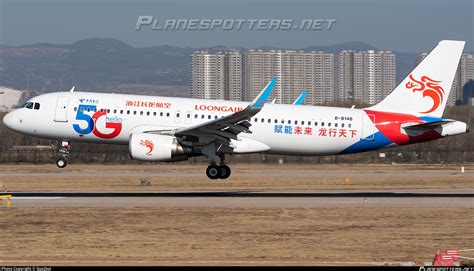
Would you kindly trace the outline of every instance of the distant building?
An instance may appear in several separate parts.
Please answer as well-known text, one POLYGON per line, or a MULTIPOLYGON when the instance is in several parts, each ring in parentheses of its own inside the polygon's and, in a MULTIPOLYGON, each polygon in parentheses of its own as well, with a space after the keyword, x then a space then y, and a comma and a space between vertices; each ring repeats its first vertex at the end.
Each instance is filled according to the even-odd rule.
POLYGON ((337 59, 337 71, 336 80, 337 88, 335 92, 336 96, 336 100, 343 101, 357 101, 369 104, 376 104, 382 100, 395 88, 396 72, 396 55, 389 51, 381 51, 377 52, 370 50, 369 51, 345 51, 347 50, 339 52, 337 59))
POLYGON ((17 106, 22 96, 22 91, 17 90, 5 87, 0 87, 0 111, 7 111, 17 106))
POLYGON ((301 94, 302 90, 306 90, 308 94, 304 102, 306 104, 321 104, 334 101, 334 55, 322 52, 285 51, 277 50, 266 51, 258 50, 249 50, 244 53, 243 61, 244 65, 244 91, 246 100, 252 100, 274 76, 279 79, 274 89, 270 98, 271 100, 275 99, 277 103, 291 104, 301 94))
MULTIPOLYGON (((447 104, 454 105, 458 103, 462 103, 464 101, 463 96, 463 88, 470 80, 474 80, 474 59, 473 55, 467 54, 462 54, 457 71, 452 85, 448 99, 447 104)), ((427 53, 422 53, 417 56, 416 65, 418 65, 427 55, 427 53)))
POLYGON ((206 51, 197 51, 193 53, 191 64, 192 97, 204 99, 251 100, 258 94, 273 77, 277 77, 278 81, 274 88, 269 100, 278 103, 290 104, 294 102, 304 89, 307 93, 304 104, 324 104, 339 101, 355 100, 370 104, 374 104, 380 101, 395 88, 395 55, 389 51, 364 51, 360 52, 348 51, 339 52, 336 65, 334 54, 317 51, 306 52, 302 51, 278 50, 265 51, 261 50, 249 50, 242 53, 235 51, 210 53, 206 51))
POLYGON ((242 100, 242 58, 240 53, 235 51, 210 53, 206 51, 198 51, 193 53, 191 61, 191 85, 192 83, 191 93, 193 98, 206 99, 242 100))
POLYGON ((191 67, 191 81, 192 85, 191 92, 193 98, 206 99, 225 99, 225 86, 224 77, 225 55, 221 53, 211 54, 205 51, 194 52, 192 56, 191 67))
POLYGON ((239 52, 235 51, 231 51, 226 53, 225 62, 225 74, 226 90, 225 99, 238 101, 242 101, 244 99, 243 95, 242 66, 242 56, 239 52))
POLYGON ((467 105, 474 106, 474 80, 469 80, 463 87, 463 96, 462 103, 463 105, 467 105))

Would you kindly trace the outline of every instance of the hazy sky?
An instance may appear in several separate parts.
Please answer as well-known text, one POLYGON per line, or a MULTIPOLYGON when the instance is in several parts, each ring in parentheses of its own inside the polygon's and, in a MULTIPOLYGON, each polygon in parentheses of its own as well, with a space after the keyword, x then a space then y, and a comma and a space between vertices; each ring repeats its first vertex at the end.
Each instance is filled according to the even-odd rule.
POLYGON ((289 0, 206 0, 202 1, 178 0, 155 1, 69 0, 0 0, 0 43, 4 45, 22 45, 42 42, 68 44, 81 39, 97 37, 104 38, 115 38, 137 47, 143 47, 168 44, 185 47, 201 47, 219 45, 254 47, 265 45, 289 48, 300 48, 312 45, 326 45, 351 41, 363 41, 381 49, 409 52, 425 51, 434 47, 440 39, 455 39, 467 41, 465 51, 474 51, 473 38, 473 0, 424 0, 420 1, 406 0, 370 0, 352 1, 344 0, 313 1, 289 0), (134 30, 139 15, 151 15, 160 20, 173 19, 291 19, 296 21, 303 19, 336 19, 336 23, 331 30, 309 31, 275 31, 241 30, 225 31, 221 30, 205 31, 154 31, 146 27, 139 31, 134 30))

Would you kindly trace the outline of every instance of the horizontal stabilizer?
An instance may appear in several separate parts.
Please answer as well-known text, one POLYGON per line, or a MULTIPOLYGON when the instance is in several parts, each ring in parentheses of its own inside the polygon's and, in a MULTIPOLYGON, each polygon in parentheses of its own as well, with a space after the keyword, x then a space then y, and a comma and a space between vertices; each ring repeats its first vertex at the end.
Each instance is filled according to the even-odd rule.
POLYGON ((405 129, 428 130, 432 130, 441 125, 453 122, 456 122, 453 120, 441 120, 439 121, 430 122, 426 123, 418 124, 404 126, 401 128, 405 129))
POLYGON ((402 127, 406 134, 410 136, 417 136, 425 133, 431 131, 433 131, 444 137, 445 136, 455 135, 469 132, 469 127, 466 123, 459 121, 447 119, 437 121, 411 125, 403 126, 402 127))

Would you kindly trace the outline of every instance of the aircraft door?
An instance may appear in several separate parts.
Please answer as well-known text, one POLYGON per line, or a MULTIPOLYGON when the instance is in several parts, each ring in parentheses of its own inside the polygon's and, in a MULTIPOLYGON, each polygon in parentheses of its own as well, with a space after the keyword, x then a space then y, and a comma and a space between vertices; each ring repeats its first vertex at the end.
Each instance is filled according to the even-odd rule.
POLYGON ((68 109, 69 97, 67 96, 59 96, 57 99, 56 107, 55 112, 54 121, 59 122, 67 122, 67 113, 68 109))
POLYGON ((362 126, 361 139, 364 140, 373 141, 374 139, 375 127, 374 122, 375 124, 375 115, 373 114, 366 114, 365 112, 363 113, 362 114, 362 126))

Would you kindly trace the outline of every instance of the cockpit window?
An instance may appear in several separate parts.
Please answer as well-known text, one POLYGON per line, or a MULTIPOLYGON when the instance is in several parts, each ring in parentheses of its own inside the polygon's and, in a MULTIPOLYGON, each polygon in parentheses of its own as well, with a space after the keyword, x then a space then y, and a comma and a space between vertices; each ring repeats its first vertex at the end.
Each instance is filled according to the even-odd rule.
POLYGON ((34 105, 34 109, 37 110, 41 109, 40 108, 40 104, 39 103, 35 103, 34 105))
POLYGON ((35 103, 31 102, 28 102, 25 107, 29 109, 32 109, 33 108, 33 104, 35 103))

